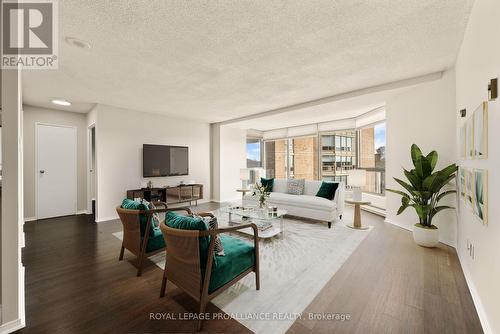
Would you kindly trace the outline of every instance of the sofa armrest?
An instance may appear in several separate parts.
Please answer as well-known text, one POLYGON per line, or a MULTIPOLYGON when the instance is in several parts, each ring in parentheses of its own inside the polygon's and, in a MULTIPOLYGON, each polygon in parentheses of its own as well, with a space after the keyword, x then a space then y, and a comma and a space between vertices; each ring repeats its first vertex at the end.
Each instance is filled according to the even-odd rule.
POLYGON ((334 200, 336 203, 337 209, 337 213, 338 215, 342 215, 344 211, 345 201, 345 191, 346 191, 344 182, 339 182, 339 185, 336 191, 335 197, 334 200))

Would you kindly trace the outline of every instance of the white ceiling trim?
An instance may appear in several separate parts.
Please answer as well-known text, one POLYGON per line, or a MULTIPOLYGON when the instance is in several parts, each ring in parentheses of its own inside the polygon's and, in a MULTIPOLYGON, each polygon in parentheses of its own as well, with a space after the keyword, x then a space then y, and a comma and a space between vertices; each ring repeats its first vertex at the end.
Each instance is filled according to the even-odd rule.
POLYGON ((374 86, 330 96, 285 107, 267 111, 261 112, 247 116, 232 119, 213 124, 222 125, 226 125, 240 122, 289 112, 310 107, 316 106, 341 100, 384 91, 389 90, 411 86, 426 82, 438 80, 442 78, 444 71, 435 72, 420 76, 405 79, 374 86))
POLYGON ((385 120, 385 106, 380 106, 365 113, 357 117, 347 118, 326 122, 307 124, 300 126, 290 127, 264 131, 263 132, 263 140, 286 138, 310 135, 314 135, 320 132, 351 129, 363 127, 368 125, 377 123, 385 120))

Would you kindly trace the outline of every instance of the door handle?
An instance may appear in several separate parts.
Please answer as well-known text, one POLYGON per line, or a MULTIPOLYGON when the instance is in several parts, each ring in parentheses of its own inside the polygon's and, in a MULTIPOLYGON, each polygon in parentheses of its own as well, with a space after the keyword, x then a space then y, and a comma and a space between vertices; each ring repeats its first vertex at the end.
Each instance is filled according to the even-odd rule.
POLYGON ((40 170, 39 172, 40 174, 44 174, 45 172, 45 170, 40 170))

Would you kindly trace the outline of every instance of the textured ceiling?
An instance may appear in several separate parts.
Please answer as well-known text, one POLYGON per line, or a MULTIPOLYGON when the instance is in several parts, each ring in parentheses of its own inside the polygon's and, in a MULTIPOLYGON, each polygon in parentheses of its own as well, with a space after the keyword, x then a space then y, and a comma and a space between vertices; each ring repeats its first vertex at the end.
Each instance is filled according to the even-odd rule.
POLYGON ((147 111, 212 122, 222 121, 323 97, 442 70, 453 65, 460 45, 473 0, 379 0, 307 1, 299 0, 277 1, 214 1, 150 1, 97 1, 65 0, 59 2, 60 18, 59 71, 24 71, 24 99, 27 104, 47 106, 52 98, 65 98, 74 102, 73 111, 86 111, 96 102, 125 108, 147 111), (91 50, 78 49, 63 42, 67 35, 91 42, 91 50))

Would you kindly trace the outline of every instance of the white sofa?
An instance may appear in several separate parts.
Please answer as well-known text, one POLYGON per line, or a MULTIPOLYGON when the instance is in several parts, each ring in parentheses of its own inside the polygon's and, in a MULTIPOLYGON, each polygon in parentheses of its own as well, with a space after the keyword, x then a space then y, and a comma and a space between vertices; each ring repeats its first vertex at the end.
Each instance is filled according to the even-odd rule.
MULTIPOLYGON (((321 185, 322 181, 305 181, 304 195, 293 195, 287 193, 287 179, 275 179, 272 191, 267 201, 268 205, 276 206, 281 209, 285 209, 289 215, 328 222, 328 227, 331 228, 331 223, 342 217, 344 209, 345 187, 344 182, 340 182, 333 200, 329 200, 324 198, 315 196, 321 185)), ((244 196, 243 201, 243 205, 258 205, 258 198, 250 193, 244 196)))

